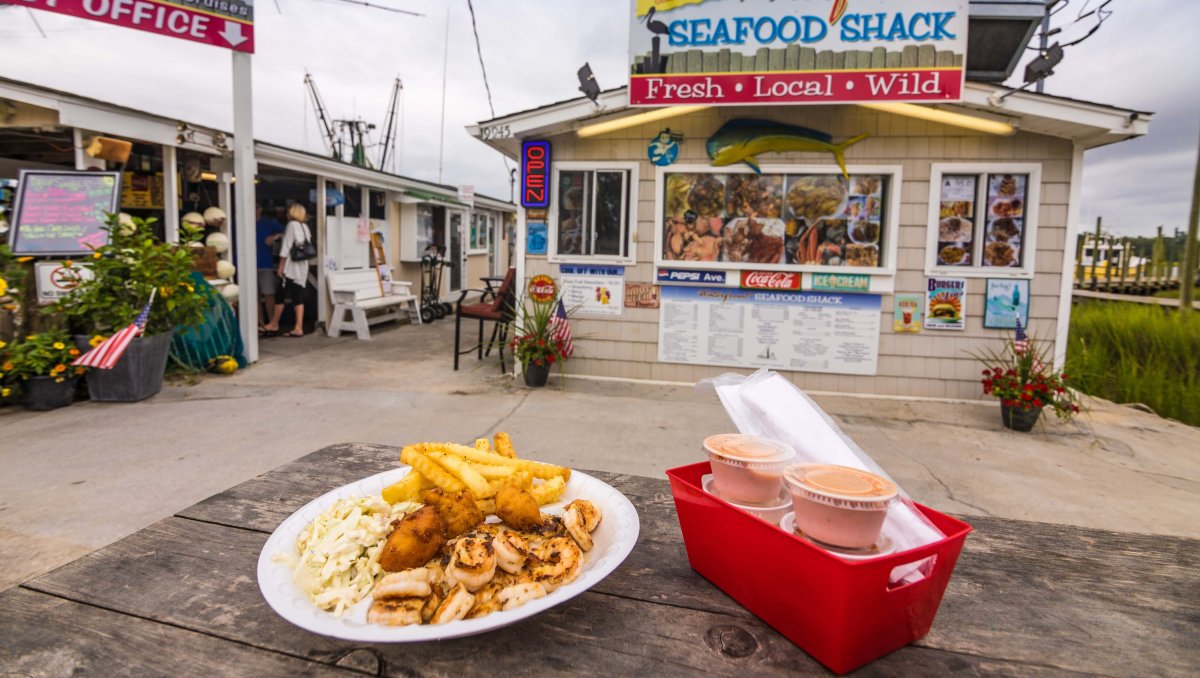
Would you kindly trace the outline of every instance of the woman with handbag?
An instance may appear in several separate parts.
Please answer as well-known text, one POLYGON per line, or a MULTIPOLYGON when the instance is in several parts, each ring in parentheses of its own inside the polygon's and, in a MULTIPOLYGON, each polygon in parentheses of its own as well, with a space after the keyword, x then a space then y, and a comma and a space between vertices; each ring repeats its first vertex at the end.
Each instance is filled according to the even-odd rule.
POLYGON ((286 304, 291 304, 295 318, 294 329, 281 335, 288 337, 303 337, 304 295, 310 262, 318 255, 311 236, 311 232, 306 223, 307 213, 303 205, 294 202, 287 211, 289 220, 284 233, 277 272, 282 280, 282 305, 277 303, 271 322, 264 327, 265 332, 279 332, 279 320, 286 304))

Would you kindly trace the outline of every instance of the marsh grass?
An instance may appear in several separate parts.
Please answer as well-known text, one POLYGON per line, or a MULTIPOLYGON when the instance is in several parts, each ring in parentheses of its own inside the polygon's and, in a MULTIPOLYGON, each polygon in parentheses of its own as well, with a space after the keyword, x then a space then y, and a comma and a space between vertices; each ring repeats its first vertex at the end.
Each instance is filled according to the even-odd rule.
POLYGON ((1083 302, 1072 308, 1066 372, 1074 386, 1084 392, 1120 403, 1143 403, 1161 415, 1200 427, 1200 312, 1182 318, 1177 310, 1148 305, 1106 302, 1083 302))

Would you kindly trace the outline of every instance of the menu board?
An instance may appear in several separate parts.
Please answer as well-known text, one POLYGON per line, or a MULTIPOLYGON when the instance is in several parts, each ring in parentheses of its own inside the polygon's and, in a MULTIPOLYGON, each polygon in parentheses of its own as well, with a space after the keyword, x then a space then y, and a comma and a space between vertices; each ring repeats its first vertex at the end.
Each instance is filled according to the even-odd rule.
POLYGON ((164 179, 162 173, 148 174, 131 172, 127 171, 123 174, 120 204, 122 208, 131 209, 162 209, 164 202, 164 179))
POLYGON ((1019 267, 1021 263, 1021 247, 1024 231, 1024 216, 1028 174, 990 174, 988 178, 987 210, 986 217, 987 231, 980 264, 987 267, 1019 267))
POLYGON ((665 176, 660 262, 684 261, 701 262, 727 262, 731 268, 758 268, 764 265, 813 265, 851 267, 880 267, 884 233, 883 208, 887 187, 886 175, 851 175, 848 181, 841 174, 696 173, 670 173, 665 176))
POLYGON ((12 252, 21 255, 70 255, 85 254, 108 243, 108 232, 101 229, 107 224, 107 215, 117 212, 120 193, 119 172, 91 172, 22 170, 19 180, 12 239, 12 252))
POLYGON ((658 355, 661 362, 862 375, 874 375, 877 369, 881 314, 880 295, 741 290, 727 288, 664 286, 661 290, 658 355))
POLYGON ((625 267, 616 266, 561 265, 560 270, 561 297, 566 309, 572 309, 572 315, 618 317, 622 315, 625 267))

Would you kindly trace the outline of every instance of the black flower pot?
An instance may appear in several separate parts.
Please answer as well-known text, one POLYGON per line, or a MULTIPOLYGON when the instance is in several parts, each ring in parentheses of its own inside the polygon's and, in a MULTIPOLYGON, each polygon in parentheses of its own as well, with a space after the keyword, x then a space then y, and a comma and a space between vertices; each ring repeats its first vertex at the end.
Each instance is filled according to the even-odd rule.
POLYGON ((73 404, 77 377, 64 378, 60 383, 55 377, 47 376, 33 376, 25 379, 23 383, 24 404, 27 409, 38 411, 49 411, 73 404))
POLYGON ((550 364, 544 362, 540 365, 530 362, 524 364, 523 372, 525 384, 530 387, 542 387, 547 384, 550 371, 550 364))
POLYGON ((1042 412, 1041 408, 1035 408, 1026 410, 1001 404, 1001 411, 1003 424, 1010 429, 1021 432, 1029 432, 1033 427, 1039 418, 1042 412))
MULTIPOLYGON (((111 370, 90 369, 86 378, 90 400, 107 402, 133 402, 143 400, 156 394, 161 390, 173 332, 163 334, 136 337, 111 370)), ((82 351, 90 350, 87 337, 77 336, 76 341, 82 351)))

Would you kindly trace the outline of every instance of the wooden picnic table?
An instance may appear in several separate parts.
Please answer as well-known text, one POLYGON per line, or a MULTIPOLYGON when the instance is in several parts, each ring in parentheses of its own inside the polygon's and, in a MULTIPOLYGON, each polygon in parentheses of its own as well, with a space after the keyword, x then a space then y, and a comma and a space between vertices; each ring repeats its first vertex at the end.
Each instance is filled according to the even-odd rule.
MULTIPOLYGON (((268 535, 293 511, 335 487, 396 466, 397 449, 377 445, 343 444, 327 447, 200 502, 92 554, 0 595, 0 675, 363 675, 690 675, 827 674, 821 665, 694 572, 688 563, 666 480, 588 471, 627 495, 641 516, 638 544, 623 565, 593 589, 542 614, 486 634, 454 640, 413 644, 360 644, 318 636, 289 624, 267 606, 256 584, 256 562, 268 535)), ((972 517, 973 527, 931 632, 925 638, 860 669, 862 675, 938 675, 950 672, 1044 674, 1068 673, 1191 675, 1200 664, 1198 647, 1200 540, 1141 535, 986 517, 972 517)))

